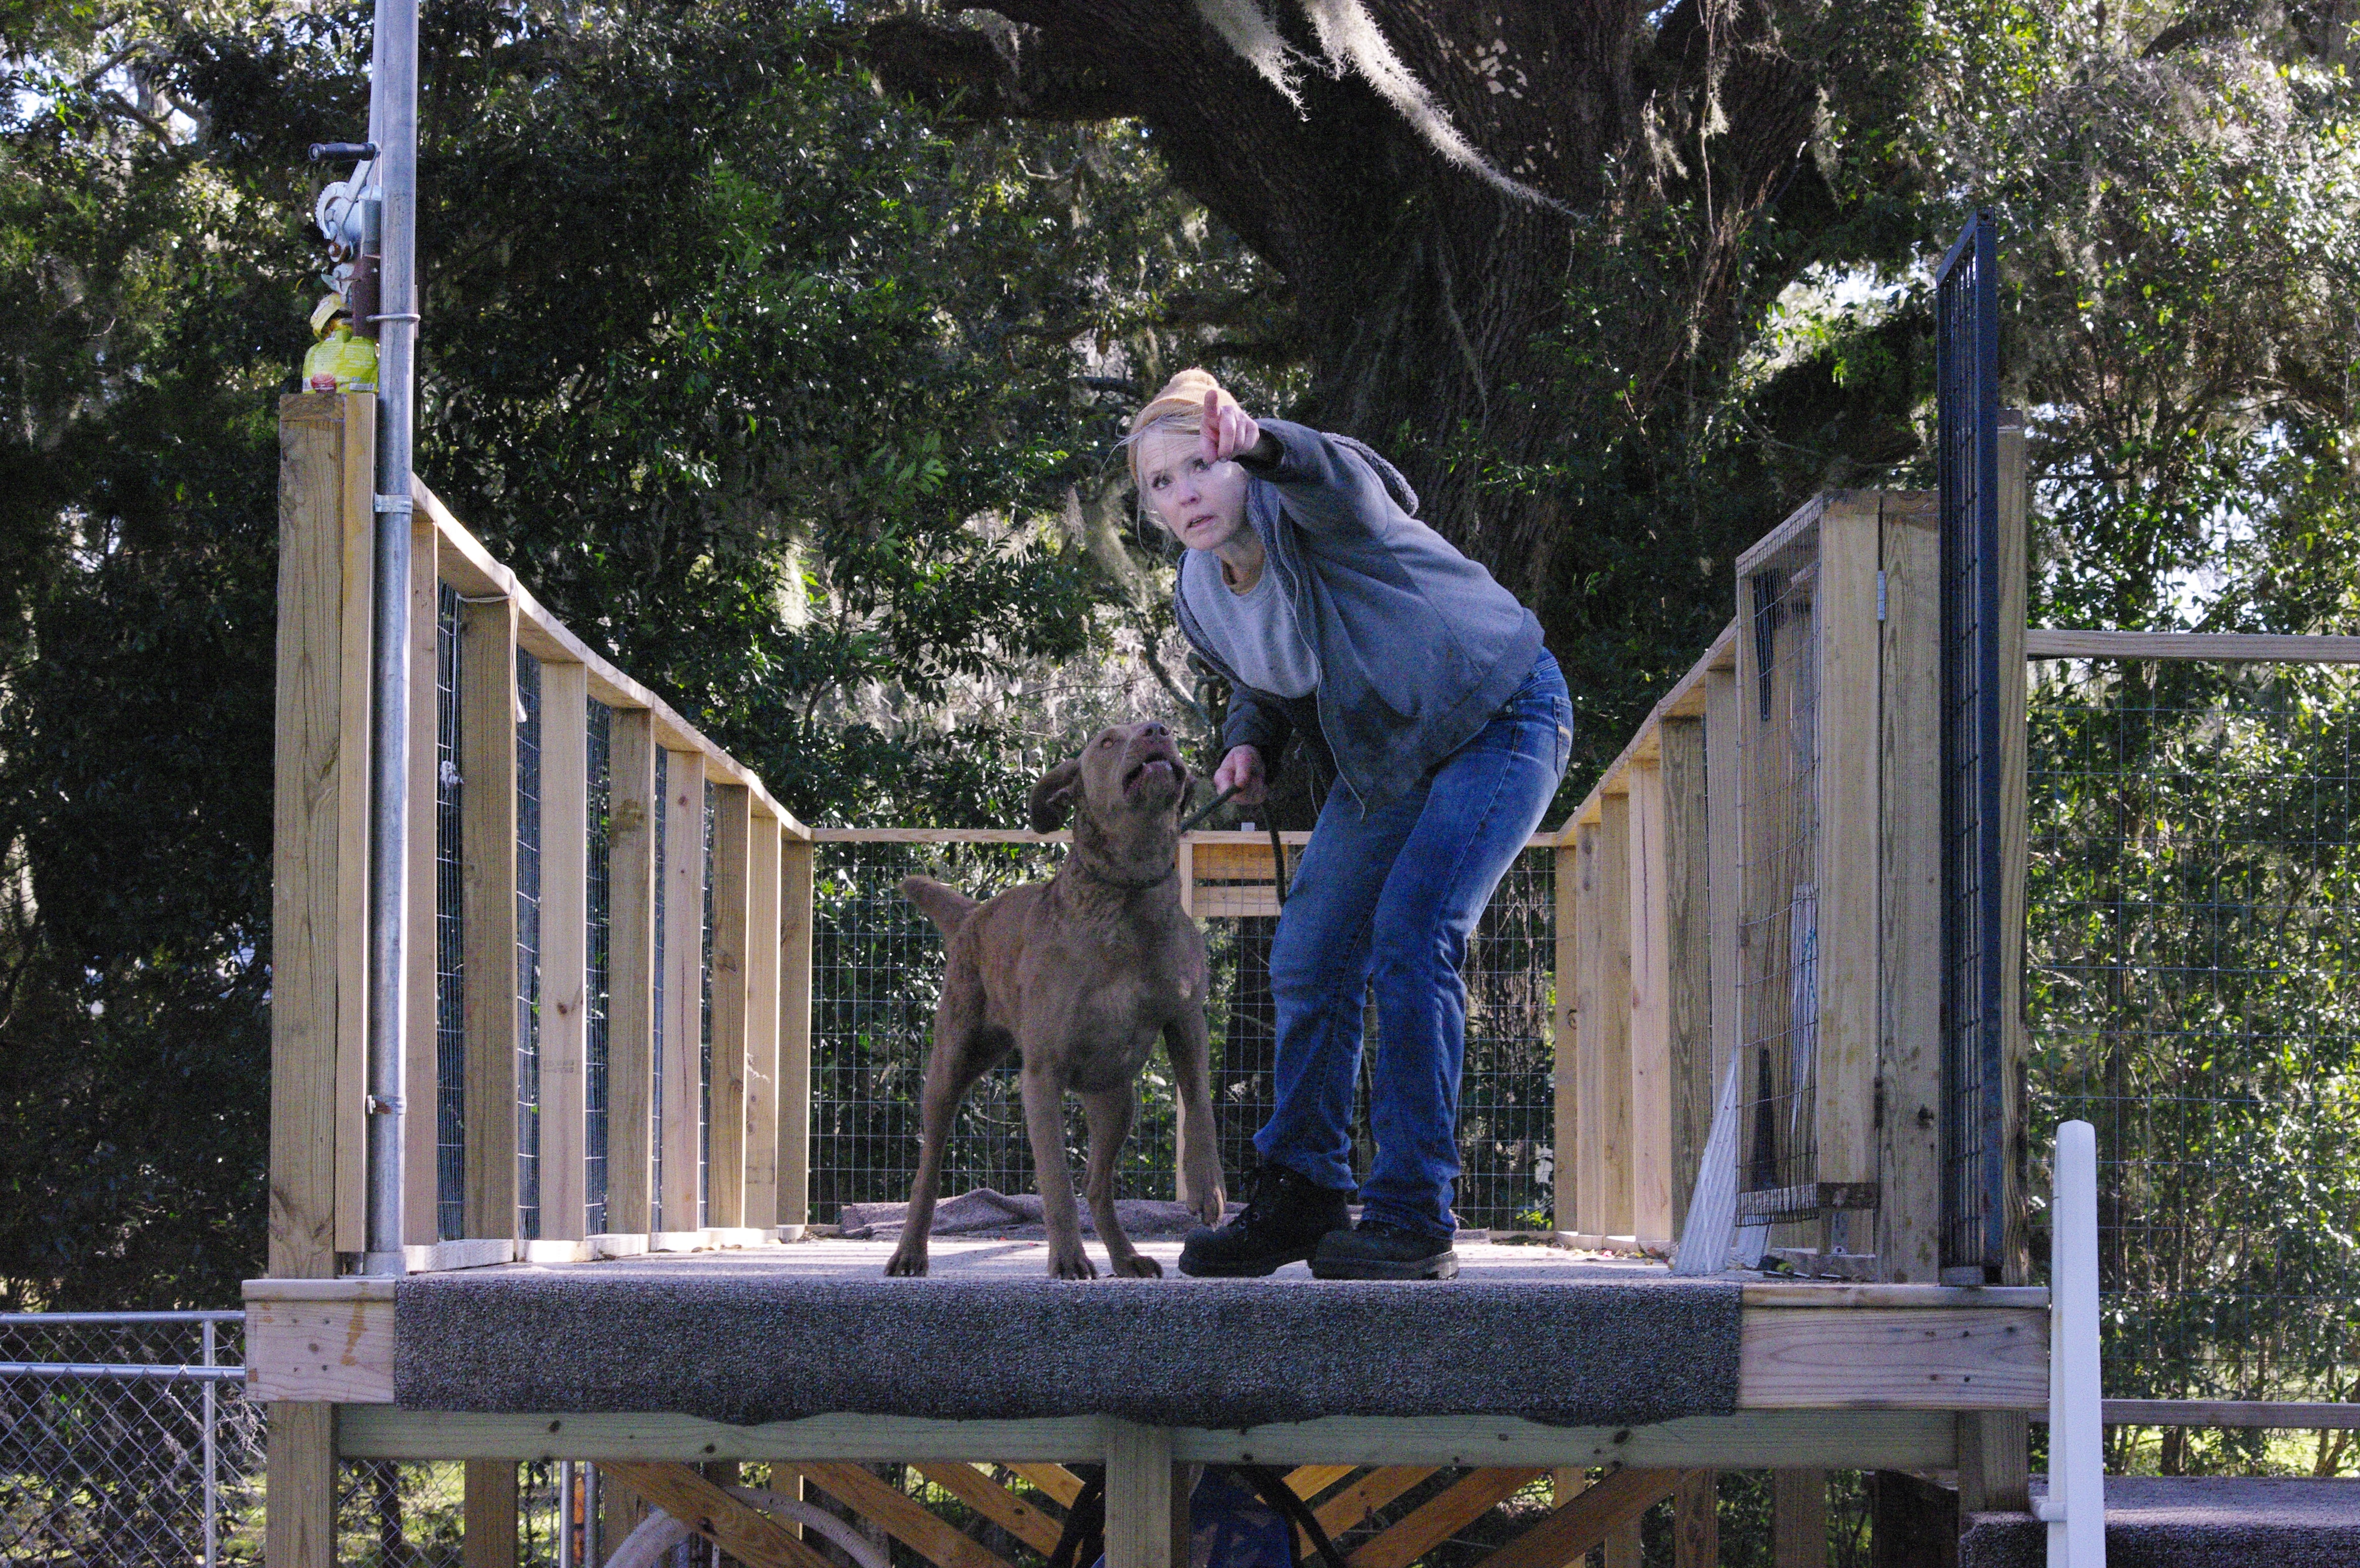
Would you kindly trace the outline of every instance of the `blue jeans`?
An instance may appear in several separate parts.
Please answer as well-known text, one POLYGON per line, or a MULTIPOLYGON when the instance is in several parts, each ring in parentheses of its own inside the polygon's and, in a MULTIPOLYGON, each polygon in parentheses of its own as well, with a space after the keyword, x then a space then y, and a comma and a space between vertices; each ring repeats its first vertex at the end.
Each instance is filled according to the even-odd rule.
POLYGON ((1333 1190, 1352 1188, 1350 1119, 1362 1043, 1364 999, 1372 980, 1380 1035, 1371 1073, 1371 1119, 1378 1152, 1360 1191, 1364 1217, 1445 1238, 1457 1228, 1450 1203, 1459 1166, 1455 1132, 1464 1041, 1467 990, 1461 973, 1468 938, 1500 880, 1539 822, 1566 772, 1571 740, 1570 696, 1556 660, 1544 650, 1528 678, 1482 729, 1403 796, 1363 812, 1340 781, 1330 792, 1292 882, 1273 943, 1270 966, 1276 1016, 1275 1110, 1254 1139, 1261 1157, 1333 1190))

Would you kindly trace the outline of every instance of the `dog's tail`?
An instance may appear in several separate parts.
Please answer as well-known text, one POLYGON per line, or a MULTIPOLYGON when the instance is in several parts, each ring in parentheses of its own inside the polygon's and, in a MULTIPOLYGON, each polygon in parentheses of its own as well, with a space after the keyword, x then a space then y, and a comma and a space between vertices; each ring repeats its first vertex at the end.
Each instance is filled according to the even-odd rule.
POLYGON ((923 876, 912 876, 900 883, 900 890, 940 927, 945 938, 955 934, 969 914, 976 908, 978 901, 946 885, 923 876))

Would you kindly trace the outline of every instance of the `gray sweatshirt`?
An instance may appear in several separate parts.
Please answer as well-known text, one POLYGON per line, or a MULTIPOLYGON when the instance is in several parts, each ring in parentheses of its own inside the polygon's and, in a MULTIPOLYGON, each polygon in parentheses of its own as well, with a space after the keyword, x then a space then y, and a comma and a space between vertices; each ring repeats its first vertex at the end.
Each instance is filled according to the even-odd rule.
POLYGON ((1276 419, 1260 422, 1283 450, 1276 464, 1248 463, 1247 512, 1321 672, 1318 688, 1307 697, 1287 699, 1250 687, 1218 656, 1175 582, 1175 615, 1195 649, 1233 688, 1221 745, 1254 745, 1273 768, 1291 731, 1300 727, 1320 742, 1363 808, 1396 798, 1480 731, 1528 676, 1543 645, 1537 619, 1488 574, 1415 518, 1416 495, 1392 465, 1360 443, 1276 419))

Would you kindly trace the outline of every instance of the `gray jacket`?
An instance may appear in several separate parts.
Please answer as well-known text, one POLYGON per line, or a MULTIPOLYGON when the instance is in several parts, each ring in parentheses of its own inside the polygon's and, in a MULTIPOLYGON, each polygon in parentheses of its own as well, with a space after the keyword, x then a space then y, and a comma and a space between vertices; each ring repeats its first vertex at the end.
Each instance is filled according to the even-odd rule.
POLYGON ((1273 769, 1290 732, 1301 728, 1323 747, 1363 808, 1400 796, 1480 730, 1526 679, 1542 649, 1537 619, 1490 575, 1415 519, 1416 495, 1392 465, 1359 442, 1276 419, 1260 422, 1284 450, 1274 466, 1249 462, 1247 513, 1318 663, 1318 685, 1309 697, 1287 699, 1246 686, 1215 652, 1175 583, 1175 617, 1196 652, 1232 685, 1222 750, 1253 744, 1273 769))

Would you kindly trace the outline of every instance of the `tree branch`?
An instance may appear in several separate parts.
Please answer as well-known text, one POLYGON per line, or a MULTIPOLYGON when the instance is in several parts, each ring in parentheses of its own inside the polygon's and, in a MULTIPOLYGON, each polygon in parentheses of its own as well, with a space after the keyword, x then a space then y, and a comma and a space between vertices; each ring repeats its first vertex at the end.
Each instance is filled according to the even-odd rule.
POLYGON ((1012 24, 996 35, 976 27, 954 26, 925 16, 904 15, 881 19, 866 29, 864 56, 888 89, 934 107, 977 119, 1002 116, 1057 120, 1093 120, 1131 116, 1142 112, 1131 83, 1099 69, 1038 27, 1012 24))

